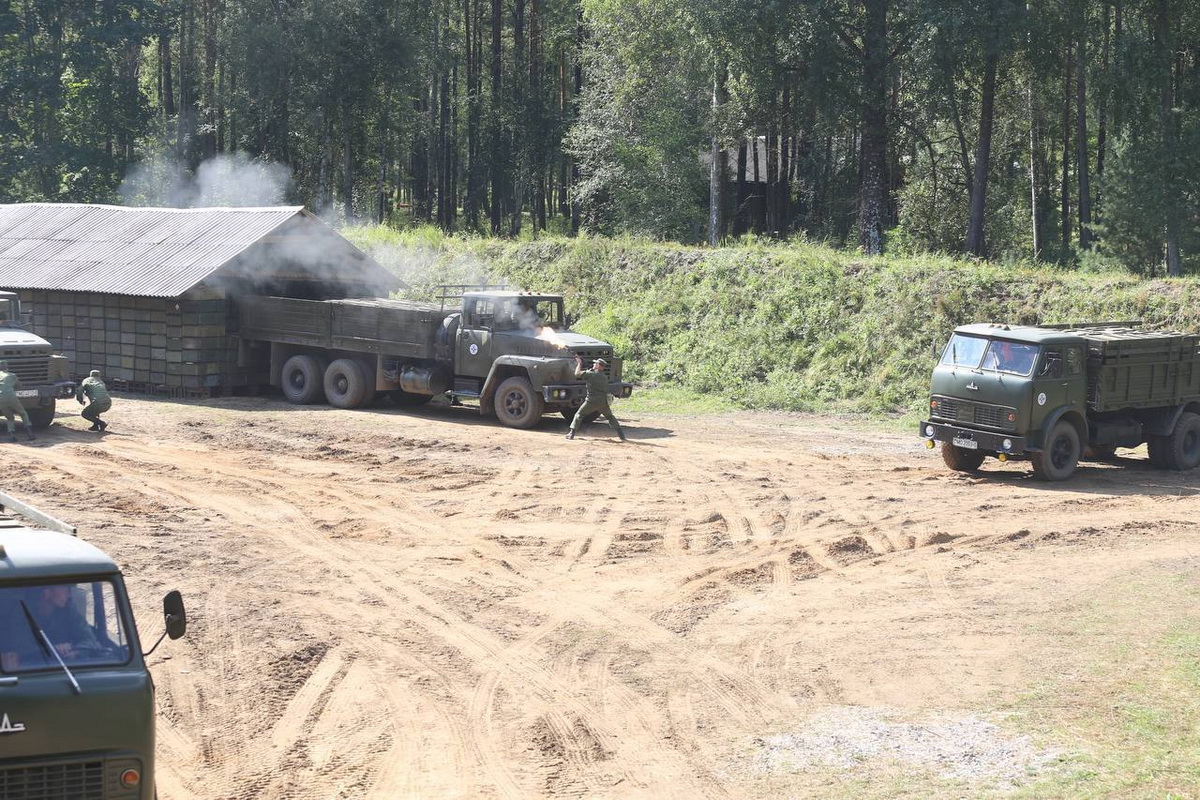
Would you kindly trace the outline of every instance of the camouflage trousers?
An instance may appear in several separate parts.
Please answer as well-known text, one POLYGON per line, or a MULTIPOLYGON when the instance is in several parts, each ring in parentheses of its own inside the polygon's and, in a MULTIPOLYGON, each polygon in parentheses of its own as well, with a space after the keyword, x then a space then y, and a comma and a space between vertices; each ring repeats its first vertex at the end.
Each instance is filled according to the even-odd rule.
POLYGON ((605 417, 610 427, 620 435, 622 431, 621 427, 611 410, 608 402, 585 402, 577 411, 570 424, 570 429, 573 433, 583 423, 589 422, 600 416, 605 417))
POLYGON ((0 415, 4 415, 7 426, 7 433, 12 434, 15 430, 15 416, 19 416, 22 420, 25 427, 28 428, 32 426, 27 412, 19 399, 15 398, 8 399, 0 399, 0 415))
POLYGON ((94 424, 98 423, 100 414, 107 412, 111 407, 111 400, 103 400, 88 403, 80 412, 83 418, 94 424))

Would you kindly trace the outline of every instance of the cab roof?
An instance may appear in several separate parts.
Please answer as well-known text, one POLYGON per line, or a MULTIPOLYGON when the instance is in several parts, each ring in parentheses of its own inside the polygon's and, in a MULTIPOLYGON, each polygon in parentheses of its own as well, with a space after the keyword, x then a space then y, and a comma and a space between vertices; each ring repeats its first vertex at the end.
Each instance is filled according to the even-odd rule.
POLYGON ((112 559, 96 547, 76 537, 57 532, 20 527, 0 528, 0 584, 18 580, 89 575, 120 572, 112 559))
POLYGON ((551 293, 523 292, 509 290, 495 290, 491 291, 469 291, 462 294, 463 298, 512 298, 531 297, 545 299, 559 299, 563 295, 551 293))
POLYGON ((1079 330, 993 323, 975 323, 959 326, 955 329, 955 333, 1034 344, 1070 342, 1079 342, 1081 338, 1079 330))

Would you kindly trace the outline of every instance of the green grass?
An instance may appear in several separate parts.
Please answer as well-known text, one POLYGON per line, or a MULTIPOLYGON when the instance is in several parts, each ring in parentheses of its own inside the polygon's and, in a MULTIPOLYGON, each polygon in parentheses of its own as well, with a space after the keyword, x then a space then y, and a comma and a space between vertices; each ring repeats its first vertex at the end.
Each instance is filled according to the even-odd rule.
POLYGON ((1200 584, 1192 572, 1197 567, 1193 558, 1186 573, 1157 572, 1107 588, 1103 598, 1067 632, 1079 646, 1072 678, 1050 677, 1012 705, 1014 720, 1041 739, 1066 744, 1073 752, 1061 768, 1023 789, 1017 796, 1079 798, 1180 798, 1200 796, 1200 615, 1200 584))

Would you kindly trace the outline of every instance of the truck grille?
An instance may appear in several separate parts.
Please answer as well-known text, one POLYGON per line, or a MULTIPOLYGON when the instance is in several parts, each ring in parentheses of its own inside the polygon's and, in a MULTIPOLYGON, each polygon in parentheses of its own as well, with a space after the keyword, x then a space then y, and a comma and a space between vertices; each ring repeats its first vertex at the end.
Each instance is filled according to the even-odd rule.
POLYGON ((104 800, 106 796, 104 786, 104 762, 100 760, 91 761, 9 768, 0 768, 0 798, 7 800, 104 800))
POLYGON ((31 386, 49 383, 49 375, 50 359, 45 356, 27 357, 23 358, 10 356, 5 359, 8 365, 8 370, 17 376, 24 385, 31 386))
POLYGON ((1015 409, 1003 406, 935 396, 936 407, 931 407, 931 418, 969 425, 974 425, 1008 431, 1015 430, 1017 422, 1008 420, 1009 414, 1015 414, 1015 409))

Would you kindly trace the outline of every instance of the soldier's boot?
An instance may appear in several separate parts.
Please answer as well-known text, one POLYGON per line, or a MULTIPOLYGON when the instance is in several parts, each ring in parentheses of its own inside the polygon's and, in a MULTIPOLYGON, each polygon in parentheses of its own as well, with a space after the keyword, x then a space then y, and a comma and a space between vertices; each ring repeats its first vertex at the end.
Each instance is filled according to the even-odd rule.
POLYGON ((101 420, 97 420, 98 430, 102 433, 107 427, 107 423, 101 420))
POLYGON ((619 430, 618 432, 619 440, 622 442, 626 442, 627 438, 623 431, 619 430))
POLYGON ((573 440, 575 436, 575 430, 571 428, 565 438, 569 440, 573 440))
POLYGON ((36 439, 36 437, 34 433, 31 425, 27 425, 26 430, 27 440, 32 441, 36 439))
POLYGON ((99 432, 101 429, 98 422, 94 422, 87 430, 91 432, 99 432))

